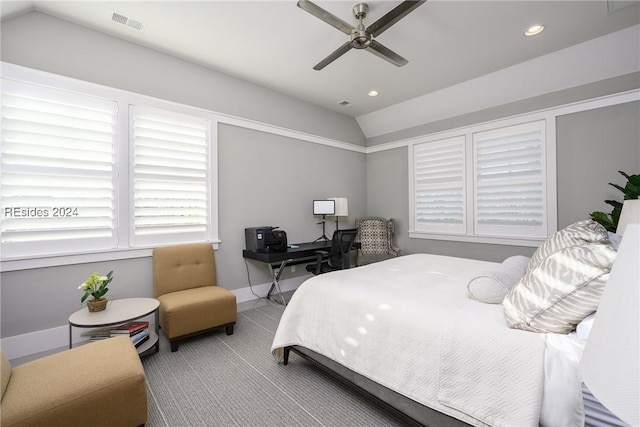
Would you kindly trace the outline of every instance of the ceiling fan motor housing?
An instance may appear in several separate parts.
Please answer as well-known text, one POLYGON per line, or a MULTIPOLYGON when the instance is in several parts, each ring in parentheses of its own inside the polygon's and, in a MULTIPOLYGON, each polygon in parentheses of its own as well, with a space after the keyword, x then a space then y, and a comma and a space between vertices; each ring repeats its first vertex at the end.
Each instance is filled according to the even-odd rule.
POLYGON ((351 46, 356 49, 364 49, 368 47, 371 43, 372 38, 370 32, 367 31, 363 23, 363 21, 366 17, 369 10, 369 6, 365 3, 361 3, 354 6, 352 10, 354 15, 359 21, 357 28, 352 32, 351 37, 351 46))

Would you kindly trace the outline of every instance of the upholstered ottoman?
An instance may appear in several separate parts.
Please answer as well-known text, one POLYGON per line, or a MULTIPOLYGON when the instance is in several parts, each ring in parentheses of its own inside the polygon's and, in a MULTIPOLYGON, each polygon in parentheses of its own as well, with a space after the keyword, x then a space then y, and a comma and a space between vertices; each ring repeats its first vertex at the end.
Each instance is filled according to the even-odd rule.
POLYGON ((0 423, 1 427, 18 426, 139 426, 147 421, 147 400, 145 374, 139 356, 129 337, 116 337, 66 350, 16 367, 12 369, 5 355, 1 351, 1 373, 2 397, 0 411, 0 423))

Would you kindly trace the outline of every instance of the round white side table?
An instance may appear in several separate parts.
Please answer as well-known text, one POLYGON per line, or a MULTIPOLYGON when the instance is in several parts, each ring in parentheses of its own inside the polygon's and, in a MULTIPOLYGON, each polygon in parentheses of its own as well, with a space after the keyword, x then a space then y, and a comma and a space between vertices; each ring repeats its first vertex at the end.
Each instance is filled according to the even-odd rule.
POLYGON ((159 351, 159 302, 153 298, 126 298, 109 301, 106 309, 98 312, 89 312, 86 307, 77 311, 70 315, 68 320, 69 326, 69 348, 72 348, 72 327, 85 328, 99 328, 118 325, 144 317, 154 313, 155 319, 154 331, 150 331, 149 339, 141 344, 137 349, 140 356, 145 356, 159 351))

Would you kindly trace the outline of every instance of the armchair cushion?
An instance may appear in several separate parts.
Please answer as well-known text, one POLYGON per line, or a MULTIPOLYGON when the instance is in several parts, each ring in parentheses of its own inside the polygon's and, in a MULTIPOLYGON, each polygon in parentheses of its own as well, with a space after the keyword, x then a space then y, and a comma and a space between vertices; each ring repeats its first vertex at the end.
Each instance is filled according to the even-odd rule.
POLYGON ((216 286, 206 286, 202 287, 172 292, 156 297, 160 302, 160 317, 165 335, 170 339, 189 334, 195 331, 202 331, 217 326, 225 325, 236 322, 237 314, 236 295, 223 288, 216 286))
POLYGON ((4 351, 0 350, 0 366, 1 368, 0 373, 1 391, 0 400, 4 395, 6 390, 12 373, 12 369, 7 357, 4 351))
MULTIPOLYGON (((16 367, 12 371, 1 404, 0 425, 5 426, 30 426, 47 425, 70 426, 86 426, 143 425, 147 420, 147 402, 145 374, 138 353, 128 337, 116 337, 66 350, 16 367)), ((3 355, 3 385, 5 367, 10 365, 3 355)))

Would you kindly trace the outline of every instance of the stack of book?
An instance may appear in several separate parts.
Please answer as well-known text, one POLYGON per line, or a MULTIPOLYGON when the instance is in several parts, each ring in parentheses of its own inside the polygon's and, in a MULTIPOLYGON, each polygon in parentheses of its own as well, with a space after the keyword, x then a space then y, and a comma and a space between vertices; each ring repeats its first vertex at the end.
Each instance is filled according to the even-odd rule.
POLYGON ((83 335, 89 335, 91 341, 95 341, 113 337, 125 335, 130 337, 134 345, 137 347, 149 339, 149 322, 143 321, 133 321, 115 327, 98 329, 94 329, 83 335))
POLYGON ((149 329, 148 331, 149 322, 143 321, 133 321, 118 326, 110 328, 110 335, 111 337, 115 336, 128 335, 131 339, 135 346, 137 347, 147 340, 149 339, 149 329))

